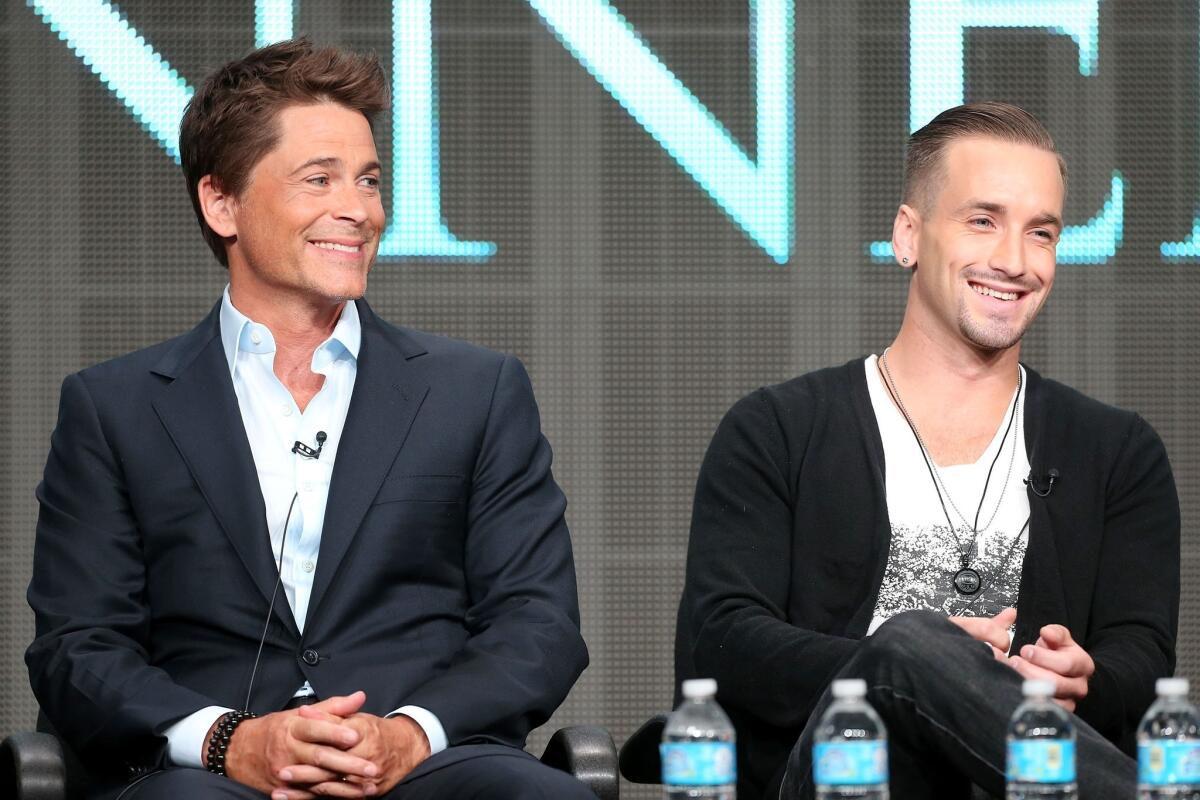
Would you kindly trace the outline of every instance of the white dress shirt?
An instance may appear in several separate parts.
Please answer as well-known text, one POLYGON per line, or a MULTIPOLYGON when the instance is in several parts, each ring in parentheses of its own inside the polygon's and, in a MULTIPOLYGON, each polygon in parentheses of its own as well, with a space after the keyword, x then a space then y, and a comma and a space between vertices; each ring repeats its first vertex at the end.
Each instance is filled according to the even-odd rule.
MULTIPOLYGON (((269 328, 247 318, 232 305, 227 287, 223 295, 219 329, 243 422, 254 459, 276 563, 280 565, 281 584, 299 630, 303 632, 317 564, 330 481, 355 381, 362 328, 354 302, 346 302, 331 336, 315 349, 310 370, 325 377, 324 383, 303 412, 274 372, 275 343, 269 328), (319 458, 308 458, 292 452, 293 444, 298 441, 316 449, 319 430, 327 434, 319 458)), ((169 761, 178 766, 203 767, 201 755, 209 728, 228 708, 209 705, 167 728, 169 761)), ((409 715, 423 730, 434 754, 448 746, 444 730, 435 714, 418 706, 404 706, 391 713, 409 715)), ((296 697, 314 693, 307 682, 296 691, 296 697)))

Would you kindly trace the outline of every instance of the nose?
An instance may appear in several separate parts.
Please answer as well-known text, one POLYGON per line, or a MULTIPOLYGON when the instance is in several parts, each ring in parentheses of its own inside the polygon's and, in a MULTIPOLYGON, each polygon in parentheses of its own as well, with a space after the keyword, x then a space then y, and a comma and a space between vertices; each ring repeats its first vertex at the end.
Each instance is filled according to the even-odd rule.
POLYGON ((999 237, 988 259, 988 266, 992 269, 1010 276, 1019 275, 1025 273, 1025 242, 1023 232, 1018 229, 1014 229, 999 237))
POLYGON ((333 195, 334 205, 331 213, 336 219, 352 223, 356 226, 361 225, 369 219, 369 204, 378 201, 365 196, 357 185, 351 182, 345 185, 333 195))

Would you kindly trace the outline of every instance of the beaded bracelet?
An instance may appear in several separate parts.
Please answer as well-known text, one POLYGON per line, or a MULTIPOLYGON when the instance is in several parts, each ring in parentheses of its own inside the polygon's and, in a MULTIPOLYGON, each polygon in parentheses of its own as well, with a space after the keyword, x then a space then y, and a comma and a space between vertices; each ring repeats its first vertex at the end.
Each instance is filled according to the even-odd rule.
POLYGON ((226 754, 232 737, 237 727, 245 720, 256 718, 257 714, 247 711, 230 711, 220 717, 209 740, 207 748, 206 767, 208 771, 222 776, 226 776, 226 754))

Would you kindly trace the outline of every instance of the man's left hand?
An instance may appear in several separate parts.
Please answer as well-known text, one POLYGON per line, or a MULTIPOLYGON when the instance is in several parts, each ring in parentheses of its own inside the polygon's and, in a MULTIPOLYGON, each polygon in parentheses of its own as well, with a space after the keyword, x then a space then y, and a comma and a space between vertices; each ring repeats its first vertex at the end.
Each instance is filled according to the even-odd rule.
POLYGON ((1043 627, 1036 643, 1023 646, 1019 654, 1008 657, 1007 663, 1026 679, 1042 679, 1052 681, 1055 685, 1055 701, 1068 711, 1074 712, 1078 702, 1085 698, 1088 692, 1088 682, 1095 670, 1094 662, 1089 653, 1074 641, 1066 627, 1055 623, 1043 627))
MULTIPOLYGON (((337 721, 357 731, 361 738, 355 746, 346 750, 349 754, 369 760, 380 768, 377 778, 362 782, 369 785, 368 794, 381 795, 389 791, 430 754, 430 746, 424 731, 412 718, 402 715, 386 718, 364 713, 358 713, 342 718, 317 710, 310 706, 302 706, 298 711, 303 718, 337 721)), ((319 795, 335 790, 338 779, 298 766, 288 769, 294 782, 311 784, 309 791, 319 795)))

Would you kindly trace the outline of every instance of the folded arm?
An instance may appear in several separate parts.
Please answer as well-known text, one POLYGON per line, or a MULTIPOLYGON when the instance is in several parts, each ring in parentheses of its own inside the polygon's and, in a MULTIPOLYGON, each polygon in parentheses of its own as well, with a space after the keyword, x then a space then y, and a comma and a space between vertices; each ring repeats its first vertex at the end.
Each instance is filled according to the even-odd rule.
POLYGON ((695 495, 684 592, 679 620, 680 647, 700 675, 717 679, 723 703, 733 704, 778 727, 801 725, 838 668, 857 649, 857 640, 807 630, 788 622, 786 609, 791 586, 795 524, 789 473, 792 456, 773 406, 761 390, 737 403, 718 427, 701 467, 695 495))
POLYGON ((41 707, 61 735, 87 762, 159 764, 165 755, 163 733, 171 723, 214 702, 210 698, 175 683, 165 671, 150 665, 148 650, 150 613, 144 601, 146 580, 140 533, 129 503, 121 467, 110 446, 84 377, 72 374, 63 384, 58 418, 43 479, 37 490, 39 505, 33 573, 27 597, 35 613, 36 637, 26 653, 31 683, 41 707))
POLYGON ((1106 486, 1106 509, 1102 551, 1088 632, 1080 643, 1096 664, 1085 698, 1078 704, 1077 713, 1105 736, 1118 742, 1131 736, 1142 714, 1154 697, 1155 679, 1173 674, 1179 598, 1180 523, 1178 497, 1165 448, 1156 433, 1139 417, 1134 418, 1106 486))
POLYGON ((588 661, 580 630, 574 566, 564 514, 566 502, 551 473, 551 450, 540 430, 540 422, 529 379, 519 360, 506 356, 499 369, 473 475, 467 511, 467 532, 463 558, 470 604, 464 622, 471 636, 444 671, 404 698, 407 703, 429 710, 439 719, 450 745, 481 738, 520 747, 529 731, 546 720, 560 704, 588 661))

